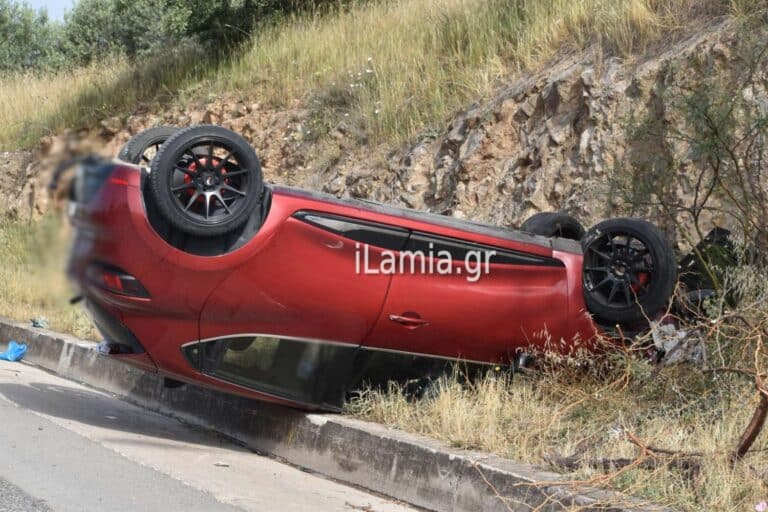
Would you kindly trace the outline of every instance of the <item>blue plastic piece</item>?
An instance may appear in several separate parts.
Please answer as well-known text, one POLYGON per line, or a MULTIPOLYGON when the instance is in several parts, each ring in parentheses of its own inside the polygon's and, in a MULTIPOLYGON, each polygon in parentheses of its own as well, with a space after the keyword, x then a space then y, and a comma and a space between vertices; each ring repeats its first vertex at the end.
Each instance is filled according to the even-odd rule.
POLYGON ((10 341, 7 350, 4 352, 0 352, 0 360, 4 360, 13 362, 21 360, 25 354, 27 350, 27 344, 20 344, 15 341, 10 341))

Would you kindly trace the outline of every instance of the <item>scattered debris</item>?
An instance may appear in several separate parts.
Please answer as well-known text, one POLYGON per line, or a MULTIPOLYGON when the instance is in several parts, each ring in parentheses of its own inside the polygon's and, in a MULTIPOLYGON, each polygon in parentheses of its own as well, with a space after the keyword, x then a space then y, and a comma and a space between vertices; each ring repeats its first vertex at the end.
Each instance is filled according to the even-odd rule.
POLYGON ((661 321, 651 321, 650 326, 655 348, 664 355, 661 364, 668 365, 685 362, 690 362, 700 367, 706 364, 707 358, 704 341, 698 334, 696 330, 690 331, 678 328, 674 323, 665 323, 661 321))
POLYGON ((216 462, 215 461, 214 466, 219 467, 229 467, 229 464, 225 462, 216 462))
POLYGON ((358 510, 364 512, 375 512, 371 505, 370 504, 361 506, 352 504, 353 503, 345 502, 345 506, 349 508, 354 510, 358 510))
POLYGON ((45 329, 49 328, 49 323, 47 319, 47 318, 40 316, 42 317, 36 317, 31 319, 31 325, 36 328, 41 328, 45 329))

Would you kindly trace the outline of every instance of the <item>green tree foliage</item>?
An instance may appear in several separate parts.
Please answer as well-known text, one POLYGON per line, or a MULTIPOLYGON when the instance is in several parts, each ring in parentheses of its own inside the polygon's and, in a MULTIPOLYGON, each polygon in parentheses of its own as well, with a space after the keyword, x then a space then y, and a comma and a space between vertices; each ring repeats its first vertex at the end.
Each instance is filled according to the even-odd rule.
POLYGON ((322 8, 332 5, 340 5, 344 3, 337 0, 192 0, 176 2, 188 7, 191 11, 187 27, 188 34, 197 36, 204 42, 226 48, 244 40, 259 23, 264 23, 295 11, 322 8))
POLYGON ((9 0, 0 0, 0 71, 49 68, 61 65, 64 59, 60 38, 61 26, 50 22, 45 11, 36 11, 27 5, 9 0))
POLYGON ((64 52, 68 62, 72 65, 88 64, 93 61, 117 52, 120 46, 117 40, 117 32, 120 21, 116 16, 115 2, 111 0, 79 0, 71 11, 65 13, 65 21, 63 29, 64 52))
POLYGON ((45 12, 36 12, 25 4, 12 0, 0 0, 0 36, 4 42, 0 49, 0 69, 9 70, 33 69, 44 70, 85 65, 112 55, 122 55, 132 59, 142 57, 186 41, 198 43, 214 54, 224 53, 248 37, 257 26, 298 10, 322 8, 332 5, 344 5, 344 1, 334 0, 78 0, 73 8, 67 13, 63 24, 49 21, 45 12))
POLYGON ((189 21, 195 13, 188 2, 177 0, 111 0, 114 5, 117 19, 126 21, 120 23, 116 31, 115 39, 119 44, 122 51, 131 58, 145 55, 152 52, 156 49, 176 44, 185 37, 195 37, 188 30, 189 21))

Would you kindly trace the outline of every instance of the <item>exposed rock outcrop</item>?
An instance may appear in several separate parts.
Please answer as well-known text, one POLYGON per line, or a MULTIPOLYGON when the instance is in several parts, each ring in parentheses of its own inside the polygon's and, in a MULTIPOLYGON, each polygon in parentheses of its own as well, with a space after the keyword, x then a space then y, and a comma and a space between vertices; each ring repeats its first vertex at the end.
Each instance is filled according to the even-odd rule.
MULTIPOLYGON (((419 208, 506 225, 516 225, 537 211, 566 210, 588 225, 607 216, 629 212, 617 177, 633 168, 660 167, 674 158, 687 158, 684 148, 671 147, 663 132, 627 137, 632 118, 652 118, 660 127, 685 125, 682 113, 666 104, 665 89, 672 83, 679 94, 692 90, 705 74, 730 74, 744 64, 734 58, 739 41, 726 22, 672 46, 656 57, 635 64, 613 58, 600 62, 593 54, 563 57, 543 72, 517 80, 489 102, 474 107, 454 117, 444 135, 434 141, 419 144, 391 158, 388 166, 375 177, 342 167, 335 172, 370 195, 419 208), (368 187, 360 185, 359 180, 371 181, 368 187)), ((763 67, 744 86, 765 102, 767 72, 763 67)), ((727 219, 710 217, 709 222, 727 223, 727 219)), ((679 189, 675 201, 691 192, 679 189)), ((356 189, 348 188, 345 193, 353 196, 356 189)))
MULTIPOLYGON (((588 225, 607 216, 628 211, 613 176, 629 166, 654 166, 671 159, 677 148, 653 135, 631 138, 627 136, 629 118, 651 115, 661 126, 680 123, 679 114, 669 109, 662 91, 672 82, 681 91, 693 86, 703 73, 731 73, 739 38, 728 22, 720 22, 639 62, 626 62, 616 58, 602 59, 590 52, 561 56, 539 73, 518 77, 491 99, 456 115, 441 135, 399 150, 361 145, 341 124, 327 136, 316 139, 310 132, 310 112, 299 102, 280 110, 253 103, 220 98, 204 106, 175 107, 160 114, 140 110, 126 119, 114 118, 104 120, 98 129, 46 138, 33 156, 16 157, 4 166, 27 166, 9 190, 4 182, 0 188, 8 196, 5 207, 18 214, 44 211, 46 201, 39 196, 50 173, 51 163, 67 153, 92 151, 113 156, 130 136, 148 127, 163 124, 183 126, 200 123, 219 124, 243 134, 253 144, 262 159, 265 177, 271 181, 325 191, 342 196, 363 197, 503 225, 517 225, 536 211, 567 210, 588 225)), ((768 70, 760 68, 747 86, 755 97, 765 99, 768 70)))

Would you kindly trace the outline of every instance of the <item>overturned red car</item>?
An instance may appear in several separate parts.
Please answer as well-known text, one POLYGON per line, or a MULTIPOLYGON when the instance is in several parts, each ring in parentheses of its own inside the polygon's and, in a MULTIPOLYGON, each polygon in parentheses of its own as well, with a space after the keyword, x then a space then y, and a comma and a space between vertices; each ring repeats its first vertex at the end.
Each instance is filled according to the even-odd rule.
POLYGON ((196 126, 184 129, 155 128, 133 138, 114 161, 92 159, 79 165, 70 214, 77 231, 68 269, 96 326, 104 337, 103 353, 177 381, 194 383, 268 401, 311 409, 339 409, 350 391, 371 382, 424 377, 443 371, 448 363, 459 360, 472 365, 514 365, 520 353, 533 346, 567 350, 589 346, 604 325, 634 325, 667 306, 675 283, 675 262, 671 248, 657 228, 639 219, 611 219, 586 232, 571 218, 562 214, 538 214, 516 230, 263 183, 258 155, 241 136, 216 126, 196 126))

